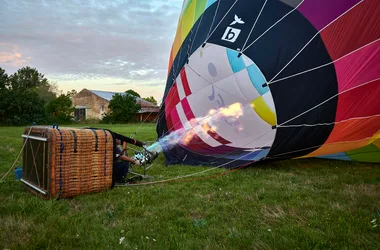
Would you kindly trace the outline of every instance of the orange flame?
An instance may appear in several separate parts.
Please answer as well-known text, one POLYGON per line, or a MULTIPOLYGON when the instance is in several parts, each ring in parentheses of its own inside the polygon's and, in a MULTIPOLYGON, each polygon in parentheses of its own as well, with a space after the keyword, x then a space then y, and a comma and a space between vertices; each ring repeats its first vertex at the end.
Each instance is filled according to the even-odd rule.
POLYGON ((195 134, 195 131, 194 133, 193 129, 190 130, 185 132, 184 136, 182 138, 182 140, 181 140, 184 145, 188 145, 190 143, 193 138, 195 134))
POLYGON ((238 118, 243 115, 243 107, 241 103, 236 103, 232 104, 226 108, 219 108, 218 110, 212 109, 208 112, 208 115, 211 116, 215 115, 217 112, 217 116, 224 117, 233 117, 238 118))
MULTIPOLYGON (((243 115, 243 105, 240 103, 235 103, 225 108, 212 109, 208 112, 208 116, 204 118, 200 118, 197 120, 202 121, 201 126, 203 128, 202 133, 215 134, 218 128, 214 125, 218 120, 222 118, 237 119, 243 115)), ((187 145, 191 142, 196 133, 193 128, 189 130, 184 132, 181 141, 182 144, 187 145)), ((197 122, 192 120, 193 121, 189 121, 190 127, 194 127, 197 122)), ((239 129, 242 130, 242 128, 239 129)))

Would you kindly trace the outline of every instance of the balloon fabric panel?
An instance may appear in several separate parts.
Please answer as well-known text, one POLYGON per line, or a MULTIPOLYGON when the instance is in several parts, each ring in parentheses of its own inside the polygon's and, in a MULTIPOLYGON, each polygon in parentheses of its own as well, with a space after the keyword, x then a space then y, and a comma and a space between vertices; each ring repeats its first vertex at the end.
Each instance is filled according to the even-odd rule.
POLYGON ((337 20, 332 23, 324 30, 321 33, 322 38, 333 60, 337 59, 380 38, 380 5, 378 0, 365 0, 358 4, 337 20))
POLYGON ((378 156, 380 128, 379 79, 380 6, 376 0, 342 0, 330 1, 324 0, 240 1, 203 1, 187 0, 184 4, 170 56, 167 83, 157 131, 159 138, 173 132, 184 131, 186 140, 164 152, 167 164, 214 165, 233 168, 264 159, 311 157, 326 157, 334 159, 379 162, 378 156), (241 115, 220 117, 219 111, 229 109, 235 102, 239 102, 241 115))
POLYGON ((318 1, 312 0, 306 0, 299 6, 298 11, 300 12, 309 20, 318 31, 324 28, 329 24, 334 21, 334 20, 360 2, 360 0, 316 0, 318 1))

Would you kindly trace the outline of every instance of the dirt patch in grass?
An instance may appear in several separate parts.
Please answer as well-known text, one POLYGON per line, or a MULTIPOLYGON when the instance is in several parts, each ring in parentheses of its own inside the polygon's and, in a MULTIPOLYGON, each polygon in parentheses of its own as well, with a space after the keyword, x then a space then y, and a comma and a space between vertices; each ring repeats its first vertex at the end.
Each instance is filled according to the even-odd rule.
POLYGON ((192 211, 190 214, 192 219, 201 219, 205 217, 204 212, 200 211, 192 211))
POLYGON ((271 249, 273 248, 269 247, 269 245, 264 242, 260 240, 255 240, 255 242, 253 242, 252 247, 252 249, 256 250, 271 249))
POLYGON ((11 153, 15 151, 15 148, 11 145, 8 145, 4 146, 0 146, 0 151, 5 151, 11 153))
POLYGON ((344 189, 342 191, 344 195, 348 196, 353 199, 354 199, 361 196, 367 196, 373 198, 379 197, 380 193, 380 187, 379 185, 369 184, 358 184, 350 185, 346 184, 344 187, 344 189))
POLYGON ((203 194, 197 193, 199 196, 200 197, 209 201, 213 196, 213 194, 211 193, 203 194))
POLYGON ((83 204, 75 200, 72 200, 69 202, 70 206, 69 215, 75 214, 81 212, 83 209, 83 204))
POLYGON ((288 216, 292 219, 296 221, 297 225, 301 225, 304 226, 308 225, 308 220, 304 215, 300 214, 300 211, 298 209, 294 208, 290 208, 287 212, 288 216))
POLYGON ((276 205, 277 206, 269 206, 265 205, 261 207, 261 214, 270 221, 272 221, 272 222, 285 217, 285 213, 284 209, 280 206, 276 205))
POLYGON ((1 235, 1 247, 6 248, 11 248, 6 244, 19 245, 27 245, 31 238, 31 230, 33 226, 32 221, 26 220, 19 217, 13 216, 1 217, 0 227, 1 235))

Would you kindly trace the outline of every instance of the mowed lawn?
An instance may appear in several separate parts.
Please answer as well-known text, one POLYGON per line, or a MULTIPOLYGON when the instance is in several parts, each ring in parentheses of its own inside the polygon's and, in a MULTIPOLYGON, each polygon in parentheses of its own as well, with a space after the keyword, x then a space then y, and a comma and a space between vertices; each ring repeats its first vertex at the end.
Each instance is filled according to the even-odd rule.
MULTIPOLYGON (((380 165, 373 164, 314 159, 290 160, 257 164, 251 167, 235 171, 216 169, 192 176, 158 184, 120 187, 105 192, 79 196, 72 199, 54 200, 42 200, 27 192, 20 181, 16 181, 13 170, 0 184, 0 248, 5 249, 206 249, 380 249, 380 165)), ((0 127, 0 178, 9 170, 20 151, 22 144, 23 127, 0 127)), ((180 177, 209 169, 208 167, 180 166, 165 166, 162 153, 148 173, 155 178, 149 181, 155 181, 180 177)), ((129 136, 137 131, 135 138, 150 142, 156 139, 155 125, 107 125, 97 124, 91 126, 107 128, 119 133, 129 136)), ((22 164, 21 159, 16 166, 22 164)))

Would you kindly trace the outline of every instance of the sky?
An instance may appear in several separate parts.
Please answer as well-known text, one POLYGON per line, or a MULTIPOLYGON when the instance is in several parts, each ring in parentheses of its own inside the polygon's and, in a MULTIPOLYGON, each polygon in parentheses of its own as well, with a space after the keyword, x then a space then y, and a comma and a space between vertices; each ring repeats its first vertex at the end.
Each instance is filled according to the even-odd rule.
POLYGON ((133 89, 143 97, 154 96, 157 101, 162 100, 165 84, 169 57, 183 0, 84 0, 30 0, 26 1, 16 0, 0 0, 0 66, 10 75, 25 66, 34 67, 50 81, 58 85, 58 89, 64 92, 74 89, 79 91, 85 88, 97 90, 124 92, 129 89, 133 89))

